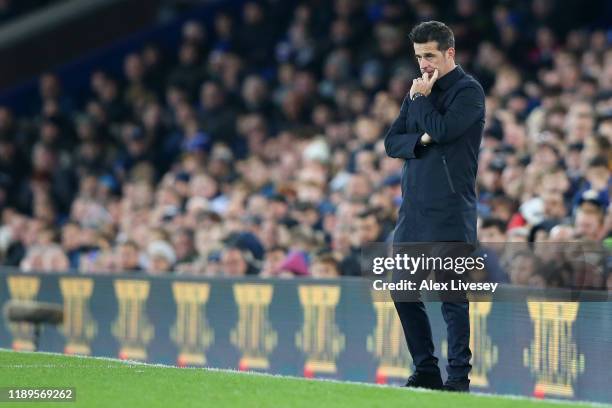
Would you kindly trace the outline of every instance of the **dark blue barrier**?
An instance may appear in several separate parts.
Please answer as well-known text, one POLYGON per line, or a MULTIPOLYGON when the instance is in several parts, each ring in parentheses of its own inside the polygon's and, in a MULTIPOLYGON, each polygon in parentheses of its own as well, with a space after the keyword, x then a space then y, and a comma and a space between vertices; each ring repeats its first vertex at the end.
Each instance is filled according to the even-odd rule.
MULTIPOLYGON (((410 361, 399 322, 392 303, 373 302, 368 280, 346 278, 341 280, 319 281, 304 279, 286 280, 230 279, 192 279, 155 277, 4 274, 0 274, 0 301, 3 305, 8 299, 34 299, 64 304, 65 321, 62 327, 43 329, 40 345, 41 350, 77 354, 115 357, 184 366, 203 366, 263 371, 280 374, 383 383, 401 383, 410 373, 410 361)), ((608 302, 534 302, 471 303, 470 314, 472 326, 471 346, 474 354, 471 378, 475 390, 506 394, 539 395, 560 398, 612 402, 608 356, 612 346, 612 304, 608 302)), ((33 349, 33 329, 26 324, 4 323, 0 327, 0 348, 33 349)), ((437 353, 445 365, 446 334, 438 303, 429 305, 437 353)))
MULTIPOLYGON (((155 43, 163 50, 170 52, 173 58, 181 36, 181 28, 186 21, 194 19, 199 20, 210 26, 216 13, 221 10, 234 14, 238 13, 245 0, 219 0, 204 6, 197 8, 169 23, 163 24, 137 33, 103 48, 94 50, 83 56, 53 70, 59 76, 65 91, 68 95, 79 97, 83 96, 84 91, 89 89, 90 74, 96 70, 102 70, 112 74, 117 77, 122 77, 123 59, 129 53, 141 50, 147 43, 155 43)), ((26 82, 7 89, 0 93, 0 106, 9 106, 16 114, 33 114, 32 109, 38 99, 38 78, 34 78, 26 82)))

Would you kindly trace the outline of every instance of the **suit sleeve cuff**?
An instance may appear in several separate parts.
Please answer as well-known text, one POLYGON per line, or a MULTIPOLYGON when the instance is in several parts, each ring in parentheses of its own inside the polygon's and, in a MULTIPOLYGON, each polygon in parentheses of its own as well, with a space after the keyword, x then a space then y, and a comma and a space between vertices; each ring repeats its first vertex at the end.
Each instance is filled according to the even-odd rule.
POLYGON ((424 125, 425 119, 424 119, 427 114, 435 109, 433 105, 430 100, 426 97, 419 97, 414 100, 410 104, 408 108, 409 115, 415 118, 417 122, 421 127, 425 131, 429 134, 433 142, 439 143, 435 136, 431 132, 427 132, 424 125))
POLYGON ((401 156, 410 159, 416 158, 416 153, 415 151, 421 138, 421 134, 413 133, 409 133, 401 136, 406 139, 406 143, 402 145, 402 149, 401 156))

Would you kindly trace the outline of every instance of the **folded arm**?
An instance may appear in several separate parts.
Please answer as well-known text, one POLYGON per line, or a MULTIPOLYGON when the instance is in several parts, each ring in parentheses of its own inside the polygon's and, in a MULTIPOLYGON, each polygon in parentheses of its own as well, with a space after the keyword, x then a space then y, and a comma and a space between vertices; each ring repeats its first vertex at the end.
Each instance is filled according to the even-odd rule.
POLYGON ((416 98, 409 106, 408 113, 415 118, 420 127, 424 129, 431 137, 433 141, 439 144, 449 143, 453 141, 463 134, 467 129, 484 116, 484 93, 478 86, 470 86, 459 91, 457 95, 444 114, 439 113, 428 98, 424 97, 416 98))
POLYGON ((412 159, 416 157, 415 153, 415 149, 421 137, 421 133, 408 133, 406 130, 406 122, 408 111, 408 105, 407 98, 405 98, 402 104, 398 118, 395 120, 386 134, 384 144, 387 155, 393 158, 412 159))

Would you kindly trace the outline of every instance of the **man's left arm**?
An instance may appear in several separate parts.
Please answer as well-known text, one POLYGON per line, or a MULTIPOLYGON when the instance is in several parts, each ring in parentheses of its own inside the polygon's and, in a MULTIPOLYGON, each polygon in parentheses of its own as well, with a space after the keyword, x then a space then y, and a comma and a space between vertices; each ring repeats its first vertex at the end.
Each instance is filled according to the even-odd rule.
POLYGON ((423 96, 415 98, 409 107, 409 114, 415 118, 420 127, 426 131, 436 143, 441 144, 450 143, 462 135, 467 129, 484 116, 484 94, 481 88, 475 85, 471 85, 458 91, 457 95, 444 114, 439 113, 428 98, 423 96))

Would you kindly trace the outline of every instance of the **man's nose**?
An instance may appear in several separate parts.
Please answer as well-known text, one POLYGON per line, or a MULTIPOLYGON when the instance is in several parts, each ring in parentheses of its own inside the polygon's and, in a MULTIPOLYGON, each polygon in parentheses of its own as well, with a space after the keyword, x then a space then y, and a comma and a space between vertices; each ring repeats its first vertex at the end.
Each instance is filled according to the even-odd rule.
POLYGON ((425 68, 429 67, 430 64, 427 61, 423 59, 422 58, 419 62, 419 66, 421 70, 425 68))

